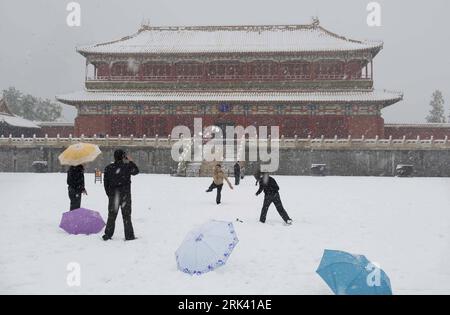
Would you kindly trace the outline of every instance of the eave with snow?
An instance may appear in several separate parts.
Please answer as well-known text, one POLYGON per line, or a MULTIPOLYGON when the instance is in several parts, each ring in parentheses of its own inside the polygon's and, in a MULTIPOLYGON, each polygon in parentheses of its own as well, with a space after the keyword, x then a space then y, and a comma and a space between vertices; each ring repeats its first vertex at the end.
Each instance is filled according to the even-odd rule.
POLYGON ((371 104, 380 103, 385 107, 400 101, 403 97, 402 93, 398 92, 383 90, 336 91, 307 92, 295 91, 219 91, 215 92, 193 91, 116 91, 100 90, 92 91, 85 90, 57 97, 58 101, 71 105, 77 106, 85 103, 95 104, 114 103, 137 103, 141 104, 148 103, 153 103, 157 104, 161 103, 182 103, 189 102, 194 104, 201 103, 240 103, 257 102, 262 103, 267 102, 303 103, 310 104, 311 102, 329 104, 327 103, 359 104, 364 103, 371 104))

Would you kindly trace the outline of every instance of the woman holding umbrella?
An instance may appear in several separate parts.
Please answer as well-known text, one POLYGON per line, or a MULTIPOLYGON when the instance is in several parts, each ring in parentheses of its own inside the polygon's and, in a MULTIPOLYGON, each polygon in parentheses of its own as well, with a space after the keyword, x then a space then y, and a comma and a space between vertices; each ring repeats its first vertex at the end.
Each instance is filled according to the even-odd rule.
POLYGON ((82 194, 87 194, 85 187, 84 174, 84 164, 95 161, 94 160, 102 153, 97 145, 84 143, 79 143, 70 146, 59 156, 59 160, 62 165, 69 165, 70 167, 67 174, 67 181, 70 204, 70 210, 79 209, 81 206, 81 200, 82 194))
POLYGON ((88 194, 85 188, 84 169, 84 165, 79 165, 77 166, 70 166, 67 175, 67 179, 68 191, 70 202, 70 211, 81 208, 81 202, 82 194, 88 194))

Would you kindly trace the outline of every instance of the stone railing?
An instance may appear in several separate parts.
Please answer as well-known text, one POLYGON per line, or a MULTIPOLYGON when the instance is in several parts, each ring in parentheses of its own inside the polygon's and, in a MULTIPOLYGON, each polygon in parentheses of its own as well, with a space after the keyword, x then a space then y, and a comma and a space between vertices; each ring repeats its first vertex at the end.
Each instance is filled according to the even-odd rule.
MULTIPOLYGON (((435 139, 432 137, 428 139, 395 139, 391 138, 387 139, 382 139, 377 137, 372 139, 360 138, 327 138, 323 137, 319 138, 285 138, 283 135, 280 139, 262 138, 258 139, 259 143, 267 143, 269 147, 273 143, 278 142, 281 149, 293 148, 338 149, 450 149, 450 142, 447 137, 444 139, 435 139)), ((14 146, 15 147, 33 147, 37 146, 52 147, 66 147, 77 142, 94 143, 103 147, 125 147, 129 146, 138 147, 170 147, 176 142, 181 140, 168 137, 158 137, 148 138, 144 136, 139 138, 131 137, 80 137, 69 137, 65 138, 59 137, 52 138, 48 137, 33 137, 29 138, 21 137, 10 137, 0 136, 0 147, 14 146)), ((253 144, 255 140, 251 141, 247 140, 247 145, 253 144)), ((204 144, 209 140, 205 139, 204 144)))
POLYGON ((177 140, 172 140, 169 138, 151 138, 143 137, 139 138, 131 137, 95 137, 69 137, 65 138, 61 137, 33 137, 29 138, 21 137, 20 138, 14 137, 8 137, 0 136, 0 146, 42 146, 65 147, 69 146, 69 145, 81 142, 88 143, 93 143, 105 147, 112 146, 116 147, 123 146, 132 146, 155 147, 170 147, 177 140))
POLYGON ((361 138, 353 138, 349 136, 348 138, 340 138, 336 137, 331 139, 323 137, 319 138, 310 138, 304 139, 294 138, 287 139, 282 136, 280 140, 280 148, 312 147, 323 148, 333 148, 340 149, 338 148, 373 149, 420 149, 424 149, 428 148, 433 149, 450 149, 450 143, 447 137, 443 139, 435 139, 432 137, 428 139, 422 139, 419 137, 415 139, 408 139, 405 137, 401 139, 394 139, 391 137, 387 139, 377 137, 369 139, 363 137, 361 138))

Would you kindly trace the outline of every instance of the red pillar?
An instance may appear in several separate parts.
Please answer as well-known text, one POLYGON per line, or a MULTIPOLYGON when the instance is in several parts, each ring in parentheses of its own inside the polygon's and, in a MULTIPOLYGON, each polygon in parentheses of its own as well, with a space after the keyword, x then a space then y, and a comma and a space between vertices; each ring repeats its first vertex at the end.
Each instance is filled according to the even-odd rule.
POLYGON ((373 58, 372 58, 370 63, 371 65, 371 80, 375 79, 374 78, 373 69, 374 69, 373 64, 373 58))
POLYGON ((369 64, 368 60, 365 66, 365 79, 369 78, 368 77, 368 62, 369 64))
POLYGON ((203 62, 202 65, 202 80, 205 81, 207 80, 207 71, 206 62, 203 62))

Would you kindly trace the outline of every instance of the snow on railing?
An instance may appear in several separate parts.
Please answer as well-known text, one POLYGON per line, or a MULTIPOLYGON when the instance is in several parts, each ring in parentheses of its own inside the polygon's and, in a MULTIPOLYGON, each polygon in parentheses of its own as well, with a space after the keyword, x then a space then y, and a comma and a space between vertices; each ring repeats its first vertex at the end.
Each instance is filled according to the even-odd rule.
MULTIPOLYGON (((415 139, 408 139, 404 137, 401 139, 394 139, 390 137, 386 139, 377 137, 368 139, 364 137, 358 138, 354 138, 350 136, 346 138, 340 138, 336 136, 333 138, 327 138, 323 137, 317 138, 300 138, 296 136, 292 138, 287 138, 281 135, 280 139, 267 139, 259 138, 258 142, 269 142, 268 144, 276 142, 283 148, 296 147, 319 147, 323 146, 330 147, 365 147, 369 148, 386 147, 435 147, 450 148, 450 143, 447 136, 443 139, 434 139, 434 137, 427 139, 422 139, 418 137, 415 139)), ((0 146, 59 146, 64 147, 79 142, 94 143, 103 146, 130 146, 167 147, 172 145, 179 140, 168 137, 161 137, 157 136, 150 138, 145 135, 139 138, 133 136, 123 137, 120 135, 116 137, 111 137, 107 135, 103 137, 99 137, 95 135, 91 137, 87 137, 83 135, 79 137, 59 137, 50 137, 46 136, 42 137, 23 137, 25 136, 17 137, 0 135, 0 146)), ((247 139, 247 145, 252 143, 247 139)), ((204 139, 205 143, 211 139, 204 139)), ((241 140, 237 145, 242 145, 241 140)))

